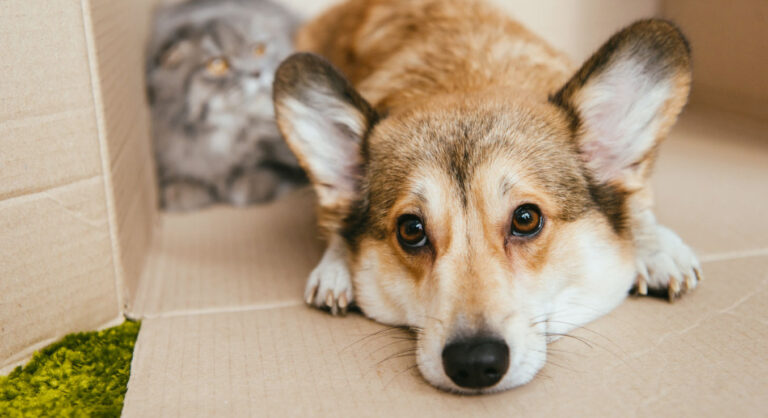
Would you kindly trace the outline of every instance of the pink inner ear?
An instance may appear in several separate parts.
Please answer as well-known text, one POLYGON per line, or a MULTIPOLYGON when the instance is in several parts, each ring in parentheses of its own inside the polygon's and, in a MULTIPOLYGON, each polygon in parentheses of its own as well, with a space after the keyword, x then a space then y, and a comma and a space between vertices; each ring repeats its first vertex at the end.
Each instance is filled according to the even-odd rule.
POLYGON ((659 110, 669 98, 671 90, 669 81, 664 79, 659 80, 651 74, 644 73, 641 66, 629 60, 617 64, 586 85, 578 97, 579 108, 583 126, 583 136, 581 140, 581 148, 584 159, 599 181, 610 181, 619 179, 625 169, 630 167, 645 155, 652 147, 656 140, 659 126, 659 110))
POLYGON ((622 144, 622 140, 616 115, 622 115, 626 110, 622 103, 613 103, 609 102, 594 110, 584 122, 586 131, 591 133, 591 138, 582 142, 582 155, 585 161, 595 169, 599 169, 599 177, 615 179, 620 173, 620 155, 625 152, 626 144, 622 144))

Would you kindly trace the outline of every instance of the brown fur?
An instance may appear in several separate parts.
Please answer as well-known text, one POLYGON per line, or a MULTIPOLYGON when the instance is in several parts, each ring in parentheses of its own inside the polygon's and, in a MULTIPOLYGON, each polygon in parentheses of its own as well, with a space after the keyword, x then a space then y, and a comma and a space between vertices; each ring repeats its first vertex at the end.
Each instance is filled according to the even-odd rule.
POLYGON ((436 94, 473 92, 499 86, 546 94, 553 92, 563 84, 574 68, 568 59, 519 24, 509 19, 493 7, 480 0, 352 0, 335 7, 303 28, 298 35, 297 49, 321 54, 335 64, 378 110, 397 108, 436 94))

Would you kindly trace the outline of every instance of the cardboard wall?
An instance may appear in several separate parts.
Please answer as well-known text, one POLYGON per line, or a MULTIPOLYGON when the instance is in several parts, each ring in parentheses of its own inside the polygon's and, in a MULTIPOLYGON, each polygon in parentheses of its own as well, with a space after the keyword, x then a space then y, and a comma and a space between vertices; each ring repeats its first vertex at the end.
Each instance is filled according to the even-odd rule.
POLYGON ((39 346, 68 333, 100 327, 120 317, 124 303, 131 301, 149 251, 157 213, 154 165, 149 138, 149 116, 145 98, 144 52, 153 0, 118 2, 99 0, 30 2, 15 0, 1 4, 0 27, 4 59, 0 66, 0 152, 0 348, 0 369, 15 363, 39 346))
POLYGON ((53 0, 42 2, 10 0, 0 4, 0 36, 3 58, 0 62, 0 369, 24 356, 37 346, 69 332, 92 329, 118 317, 119 311, 99 141, 99 132, 88 57, 83 9, 78 1, 53 0))
POLYGON ((764 0, 742 0, 738 1, 716 0, 668 0, 663 2, 662 15, 679 23, 692 44, 694 67, 694 85, 692 91, 692 101, 762 119, 768 120, 768 38, 768 3, 764 0))
POLYGON ((115 256, 123 303, 128 304, 133 298, 150 244, 157 217, 157 192, 150 136, 150 121, 145 92, 145 66, 144 51, 150 27, 151 12, 155 4, 153 0, 110 1, 102 0, 86 0, 84 4, 84 12, 91 31, 87 31, 94 81, 93 85, 104 158, 103 164, 107 181, 113 186, 108 189, 112 232, 115 237, 115 256))

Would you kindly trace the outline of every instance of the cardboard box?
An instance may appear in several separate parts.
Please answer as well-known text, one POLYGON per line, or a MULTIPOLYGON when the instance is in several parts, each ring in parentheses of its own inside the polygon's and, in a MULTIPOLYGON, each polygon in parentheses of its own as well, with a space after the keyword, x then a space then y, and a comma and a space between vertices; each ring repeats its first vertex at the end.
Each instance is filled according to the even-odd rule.
MULTIPOLYGON (((706 278, 699 289, 675 304, 648 298, 629 300, 612 313, 575 332, 578 338, 554 342, 549 363, 531 384, 495 396, 463 397, 439 392, 421 380, 411 357, 397 355, 412 345, 399 334, 356 314, 337 319, 302 304, 304 280, 323 252, 314 227, 313 194, 305 189, 270 205, 241 209, 220 207, 189 214, 160 214, 157 209, 147 105, 144 96, 143 52, 154 1, 57 0, 41 1, 9 0, 0 5, 0 49, 0 245, 0 370, 7 372, 41 346, 68 333, 108 326, 127 316, 143 319, 124 408, 125 416, 192 415, 442 416, 447 415, 654 415, 759 416, 768 408, 768 209, 768 143, 766 26, 753 16, 766 16, 765 3, 753 0, 738 3, 640 0, 631 3, 600 0, 566 3, 558 1, 495 1, 579 61, 584 58, 615 30, 637 18, 655 15, 675 17, 692 38, 695 66, 694 100, 663 147, 654 180, 660 221, 674 228, 700 254, 706 278)), ((285 0, 306 17, 337 1, 285 0)))

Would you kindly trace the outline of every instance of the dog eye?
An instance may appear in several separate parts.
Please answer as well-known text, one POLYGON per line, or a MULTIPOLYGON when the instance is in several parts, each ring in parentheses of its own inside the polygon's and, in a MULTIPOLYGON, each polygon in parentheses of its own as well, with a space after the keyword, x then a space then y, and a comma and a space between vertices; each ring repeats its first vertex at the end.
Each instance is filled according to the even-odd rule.
POLYGON ((230 67, 229 63, 227 59, 222 57, 217 57, 209 60, 206 64, 206 71, 211 75, 216 77, 220 77, 226 75, 229 71, 230 67))
POLYGON ((413 249, 423 247, 427 242, 427 238, 423 222, 420 218, 414 215, 403 215, 398 220, 397 236, 400 243, 405 249, 413 249))
POLYGON ((511 233, 515 236, 524 237, 532 236, 538 233, 541 229, 543 225, 543 219, 539 207, 533 204, 524 204, 517 207, 513 213, 511 233))

